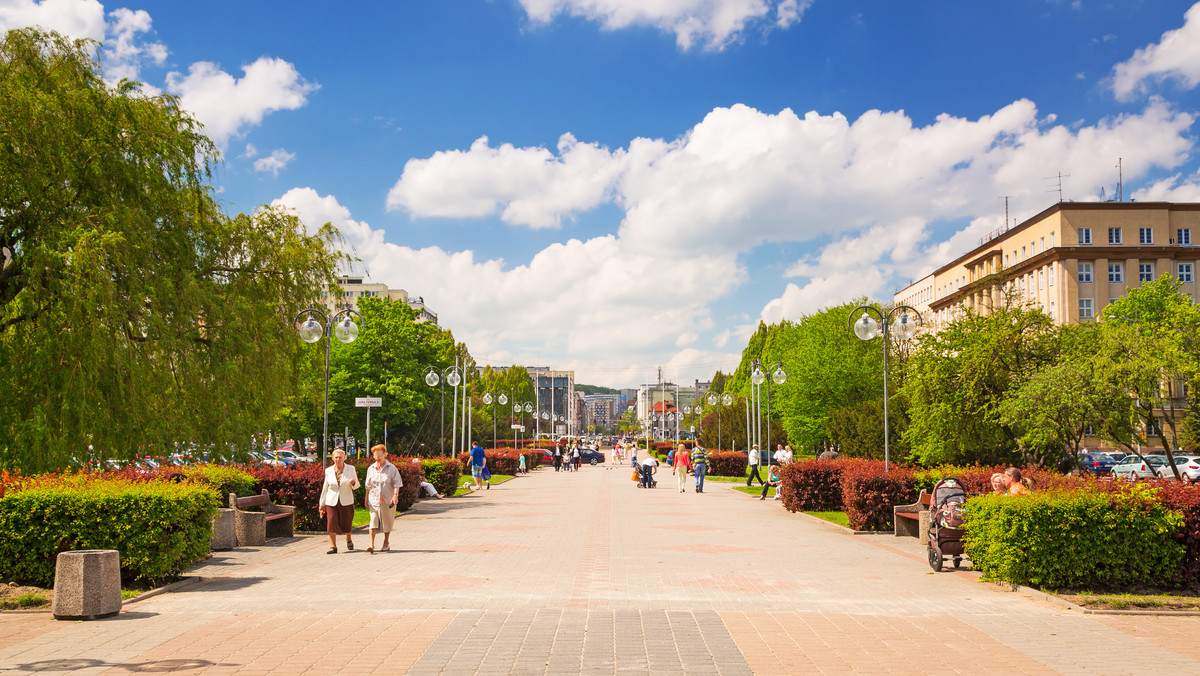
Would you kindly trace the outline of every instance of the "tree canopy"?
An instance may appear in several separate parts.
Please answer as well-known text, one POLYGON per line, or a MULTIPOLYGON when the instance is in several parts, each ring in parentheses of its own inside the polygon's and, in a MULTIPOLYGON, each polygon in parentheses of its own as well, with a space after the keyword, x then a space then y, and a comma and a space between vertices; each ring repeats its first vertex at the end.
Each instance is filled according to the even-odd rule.
POLYGON ((0 244, 5 259, 0 274, 0 455, 1 465, 37 471, 85 460, 90 446, 97 457, 127 457, 143 451, 166 451, 178 440, 219 446, 244 443, 273 417, 284 393, 293 385, 299 344, 290 322, 295 312, 325 292, 344 257, 331 246, 338 234, 330 225, 309 233, 294 215, 268 208, 230 218, 222 212, 208 179, 218 153, 199 125, 170 95, 149 96, 134 82, 107 85, 94 55, 95 44, 31 30, 8 31, 0 45, 0 244))

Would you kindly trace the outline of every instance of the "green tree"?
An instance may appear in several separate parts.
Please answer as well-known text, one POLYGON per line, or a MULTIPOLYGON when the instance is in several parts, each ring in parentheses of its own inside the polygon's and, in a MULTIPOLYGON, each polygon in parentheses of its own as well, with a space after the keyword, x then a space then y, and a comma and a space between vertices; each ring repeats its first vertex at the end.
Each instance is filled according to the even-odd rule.
POLYGON ((1105 389, 1109 396, 1101 426, 1105 437, 1137 454, 1154 439, 1167 454, 1172 471, 1179 476, 1170 452, 1183 446, 1180 423, 1186 412, 1182 383, 1195 382, 1200 370, 1200 310, 1192 300, 1179 292, 1179 282, 1165 275, 1153 282, 1144 284, 1106 307, 1101 315, 1098 329, 1099 339, 1093 347, 1091 362, 1097 386, 1105 389))
POLYGON ((0 465, 36 471, 81 461, 91 445, 100 457, 128 457, 144 451, 168 452, 178 440, 218 446, 243 445, 276 416, 281 399, 294 384, 300 346, 290 321, 295 312, 326 290, 344 257, 331 247, 337 232, 328 225, 310 235, 294 216, 273 208, 231 218, 222 213, 208 181, 217 150, 173 96, 149 96, 131 81, 108 87, 93 56, 95 44, 31 30, 9 31, 0 43, 0 246, 0 389, 0 465))
POLYGON ((923 464, 954 463, 1007 464, 1018 460, 1020 431, 1000 418, 1001 404, 1026 375, 1056 361, 1060 350, 1059 332, 1047 314, 1015 301, 1010 294, 1004 301, 983 314, 967 308, 962 317, 935 332, 919 336, 916 348, 910 359, 903 391, 910 403, 907 440, 911 445, 913 459, 923 464))

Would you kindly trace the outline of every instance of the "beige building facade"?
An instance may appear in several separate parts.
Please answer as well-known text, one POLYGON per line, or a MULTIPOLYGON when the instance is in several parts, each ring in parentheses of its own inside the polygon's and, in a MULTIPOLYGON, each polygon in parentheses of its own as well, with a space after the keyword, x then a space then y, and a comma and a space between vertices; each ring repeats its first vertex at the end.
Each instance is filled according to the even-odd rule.
POLYGON ((1200 259, 1200 203, 1125 202, 1055 204, 1026 221, 986 238, 979 246, 897 292, 893 302, 915 307, 931 328, 952 321, 965 306, 984 311, 998 301, 1003 288, 1013 289, 1019 297, 1034 303, 1060 324, 1095 319, 1106 305, 1143 283, 1168 274, 1181 281, 1181 291, 1196 299, 1199 288, 1200 259))
POLYGON ((327 305, 340 308, 347 305, 352 309, 357 310, 358 300, 363 297, 381 297, 406 303, 418 313, 417 321, 428 321, 434 324, 438 324, 438 316, 425 306, 423 297, 412 298, 407 291, 400 289, 389 289, 386 284, 366 282, 363 277, 343 276, 338 279, 338 288, 332 292, 332 297, 327 305))

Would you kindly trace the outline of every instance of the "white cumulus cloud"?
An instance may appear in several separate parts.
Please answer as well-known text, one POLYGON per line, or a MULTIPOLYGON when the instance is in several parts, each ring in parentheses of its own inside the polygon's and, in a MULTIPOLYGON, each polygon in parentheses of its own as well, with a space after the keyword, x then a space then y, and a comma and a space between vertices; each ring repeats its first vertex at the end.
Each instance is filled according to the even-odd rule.
POLYGON ((1200 3, 1196 3, 1186 12, 1183 26, 1164 33, 1158 42, 1138 49, 1130 59, 1115 66, 1112 81, 1112 87, 1117 99, 1128 100, 1145 91, 1149 80, 1161 81, 1169 79, 1177 79, 1187 88, 1194 88, 1200 81, 1200 3))
POLYGON ((278 173, 288 165, 295 157, 295 153, 288 152, 284 149, 280 148, 272 151, 270 155, 256 159, 253 164, 254 171, 265 173, 269 172, 274 176, 278 176, 278 173))
POLYGON ((277 58, 261 57, 252 63, 243 67, 243 77, 237 79, 212 62, 197 62, 191 65, 186 75, 176 72, 167 74, 167 90, 180 97, 181 106, 195 115, 204 126, 208 135, 223 148, 230 139, 242 135, 248 127, 260 124, 265 116, 273 111, 298 109, 306 104, 308 95, 320 86, 305 80, 291 63, 277 58))
MULTIPOLYGON (((329 221, 341 227, 348 248, 355 253, 372 279, 423 297, 442 323, 470 345, 473 355, 499 363, 564 364, 580 353, 589 355, 582 363, 612 367, 610 382, 627 382, 616 375, 638 365, 664 363, 678 353, 680 338, 697 335, 714 327, 708 305, 743 283, 747 276, 732 253, 668 259, 628 252, 614 235, 555 243, 536 253, 527 263, 512 266, 499 259, 478 259, 472 250, 449 251, 436 246, 416 249, 385 241, 382 232, 356 219, 333 195, 322 195, 310 188, 294 188, 273 203, 291 208, 311 229, 329 221), (512 321, 515 316, 533 320, 536 330, 528 322, 512 321), (664 289, 670 293, 647 293, 647 289, 664 289)), ((687 377, 707 377, 714 370, 707 365, 687 377)))
POLYGON ((560 15, 578 17, 599 23, 606 30, 617 30, 632 27, 651 27, 674 35, 679 48, 685 50, 698 46, 708 50, 720 50, 740 38, 747 29, 756 26, 785 28, 797 22, 813 0, 518 0, 532 22, 546 24, 560 15))
MULTIPOLYGON (((169 52, 162 43, 142 40, 140 35, 152 31, 152 21, 150 15, 144 10, 131 11, 125 8, 120 8, 109 13, 110 21, 108 27, 109 36, 106 40, 103 53, 105 76, 111 83, 126 78, 138 81, 142 63, 147 61, 160 66, 164 63, 169 52)), ((148 93, 157 94, 158 89, 150 87, 148 93)))
POLYGON ((97 0, 3 0, 0 3, 0 32, 21 28, 38 26, 45 30, 52 30, 74 38, 88 38, 99 41, 104 39, 106 28, 103 5, 97 0))

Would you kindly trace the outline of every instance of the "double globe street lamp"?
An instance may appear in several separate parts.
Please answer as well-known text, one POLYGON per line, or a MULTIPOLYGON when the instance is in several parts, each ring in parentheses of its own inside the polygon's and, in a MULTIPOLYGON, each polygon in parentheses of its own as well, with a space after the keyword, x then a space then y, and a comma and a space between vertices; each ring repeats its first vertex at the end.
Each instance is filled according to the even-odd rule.
POLYGON ((327 338, 325 361, 325 387, 321 463, 325 464, 328 445, 329 390, 331 334, 341 342, 347 344, 351 343, 359 336, 360 328, 351 318, 355 316, 365 329, 365 321, 359 313, 349 307, 345 307, 330 317, 314 306, 295 315, 294 322, 300 339, 307 343, 315 343, 323 337, 327 338))
POLYGON ((889 467, 890 460, 889 441, 888 384, 888 370, 889 336, 895 334, 906 340, 912 339, 923 324, 923 318, 916 309, 905 305, 897 305, 885 314, 872 306, 860 306, 851 313, 849 320, 856 336, 864 341, 868 341, 882 335, 883 357, 883 393, 884 415, 885 472, 889 467), (856 321, 853 316, 862 310, 860 318, 856 321))
MULTIPOLYGON (((725 406, 730 406, 733 402, 733 396, 727 392, 719 396, 714 392, 709 392, 706 397, 706 402, 711 406, 716 406, 719 402, 725 406)), ((722 420, 721 407, 717 407, 718 417, 718 449, 722 448, 722 420)))
MULTIPOLYGON (((441 384, 440 433, 441 455, 445 456, 444 435, 444 388, 446 383, 455 389, 454 393, 455 399, 454 408, 457 413, 457 388, 462 382, 459 367, 455 365, 439 371, 436 367, 428 367, 424 377, 426 384, 431 387, 437 387, 441 384)), ((455 434, 457 431, 457 424, 455 424, 455 434)))
POLYGON ((767 414, 767 426, 766 445, 762 443, 761 435, 758 439, 760 450, 760 465, 763 454, 767 454, 769 467, 770 461, 769 446, 771 442, 771 436, 770 432, 771 424, 770 388, 772 382, 778 385, 785 384, 788 374, 784 368, 781 360, 777 360, 776 365, 768 368, 764 373, 760 362, 757 358, 753 361, 751 379, 756 391, 758 416, 756 422, 759 435, 761 431, 761 385, 766 381, 767 389, 767 398, 766 402, 767 414))

